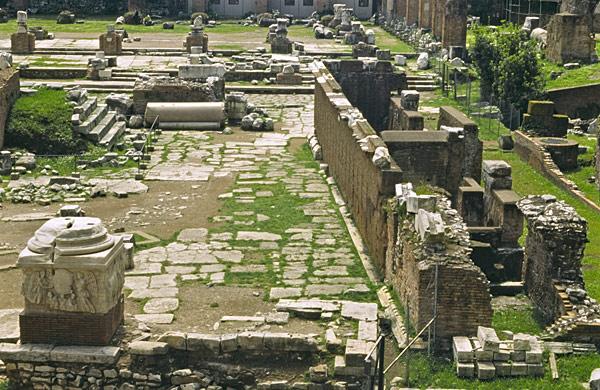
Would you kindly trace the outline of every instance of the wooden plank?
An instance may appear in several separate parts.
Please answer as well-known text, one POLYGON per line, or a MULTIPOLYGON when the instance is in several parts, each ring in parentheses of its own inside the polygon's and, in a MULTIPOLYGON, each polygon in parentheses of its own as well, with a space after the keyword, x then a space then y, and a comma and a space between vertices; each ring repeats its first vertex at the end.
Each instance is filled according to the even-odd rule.
POLYGON ((552 377, 553 380, 557 380, 559 379, 559 375, 557 366, 556 357, 554 352, 550 352, 549 358, 551 371, 552 377))

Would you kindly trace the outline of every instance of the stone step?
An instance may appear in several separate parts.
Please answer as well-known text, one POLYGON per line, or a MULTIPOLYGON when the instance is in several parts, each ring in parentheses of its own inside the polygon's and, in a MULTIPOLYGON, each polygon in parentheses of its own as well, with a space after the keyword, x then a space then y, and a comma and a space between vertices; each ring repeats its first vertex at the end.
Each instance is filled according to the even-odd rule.
POLYGON ((85 121, 93 111, 97 108, 97 104, 98 98, 96 97, 89 97, 81 106, 80 119, 81 121, 85 121))
POLYGON ((108 111, 108 107, 105 105, 98 105, 92 113, 84 122, 77 126, 74 126, 74 131, 79 133, 85 135, 89 134, 92 129, 105 117, 108 111))
POLYGON ((110 79, 110 80, 115 81, 126 81, 130 82, 131 81, 135 82, 137 80, 137 76, 116 76, 112 75, 110 79))
POLYGON ((417 79, 415 80, 407 80, 408 84, 411 85, 434 85, 435 83, 430 79, 417 79))
POLYGON ((124 133, 126 128, 126 122, 116 122, 100 141, 98 145, 105 147, 110 150, 113 148, 120 138, 124 133))
POLYGON ((523 292, 524 286, 523 282, 517 282, 511 281, 513 282, 490 283, 490 292, 492 296, 502 296, 500 295, 509 296, 515 296, 523 292))
POLYGON ((439 87, 436 85, 413 85, 409 84, 408 87, 408 89, 413 90, 417 90, 415 91, 422 92, 433 91, 437 89, 439 87))
POLYGON ((100 141, 108 132, 116 121, 116 112, 108 112, 106 116, 94 127, 86 137, 92 141, 96 143, 100 141))

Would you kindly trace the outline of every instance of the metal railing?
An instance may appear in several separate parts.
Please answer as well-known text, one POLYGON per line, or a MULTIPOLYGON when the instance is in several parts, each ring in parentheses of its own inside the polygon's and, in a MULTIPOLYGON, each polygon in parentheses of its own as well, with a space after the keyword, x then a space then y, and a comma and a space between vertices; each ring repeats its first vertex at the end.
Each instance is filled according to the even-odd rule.
POLYGON ((138 161, 138 169, 137 176, 138 178, 142 176, 142 172, 145 168, 141 165, 146 163, 149 159, 149 148, 155 139, 155 134, 158 129, 160 122, 159 115, 157 115, 154 120, 147 134, 147 136, 143 146, 141 150, 141 155, 138 161))

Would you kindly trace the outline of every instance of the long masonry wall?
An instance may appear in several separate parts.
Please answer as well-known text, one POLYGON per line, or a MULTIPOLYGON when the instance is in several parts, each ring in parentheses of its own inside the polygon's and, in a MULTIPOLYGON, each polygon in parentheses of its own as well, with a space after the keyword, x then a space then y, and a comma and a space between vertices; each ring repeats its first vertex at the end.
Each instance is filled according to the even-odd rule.
POLYGON ((387 244, 386 224, 387 214, 385 205, 388 199, 395 195, 394 185, 401 182, 402 174, 400 168, 392 161, 390 168, 382 169, 376 166, 372 160, 374 150, 378 147, 385 147, 384 143, 365 119, 355 120, 351 125, 349 119, 355 110, 343 93, 341 87, 322 64, 313 64, 313 72, 316 78, 315 91, 315 107, 320 107, 315 112, 315 132, 323 151, 323 160, 329 164, 330 172, 335 179, 351 211, 358 229, 366 243, 372 258, 380 269, 383 269, 387 244), (357 140, 368 137, 369 151, 363 151, 357 140))
POLYGON ((0 87, 0 148, 4 147, 5 137, 5 130, 6 124, 11 107, 12 107, 19 95, 20 87, 20 83, 19 72, 9 67, 8 69, 0 71, 0 80, 2 80, 2 84, 0 87))

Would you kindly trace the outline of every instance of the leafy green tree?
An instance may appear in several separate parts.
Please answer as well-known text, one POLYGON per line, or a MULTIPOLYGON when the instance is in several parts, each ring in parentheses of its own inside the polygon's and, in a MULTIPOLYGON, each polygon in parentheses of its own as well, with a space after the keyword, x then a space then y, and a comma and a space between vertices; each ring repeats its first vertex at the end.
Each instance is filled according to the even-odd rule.
POLYGON ((543 95, 544 83, 537 45, 527 35, 516 26, 511 24, 506 24, 494 30, 487 27, 477 26, 473 30, 475 41, 471 51, 471 57, 480 77, 481 96, 485 99, 489 99, 493 95, 505 103, 509 104, 520 110, 525 110, 530 99, 538 99, 543 95))

